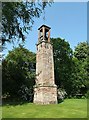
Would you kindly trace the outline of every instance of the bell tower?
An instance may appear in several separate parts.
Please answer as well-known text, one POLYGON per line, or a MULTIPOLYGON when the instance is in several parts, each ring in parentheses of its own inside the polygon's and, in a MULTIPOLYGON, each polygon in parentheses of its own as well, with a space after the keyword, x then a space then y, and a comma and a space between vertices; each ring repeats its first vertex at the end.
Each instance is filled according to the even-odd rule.
POLYGON ((42 25, 38 30, 39 33, 38 34, 37 52, 36 57, 36 79, 35 81, 36 83, 34 87, 34 103, 39 104, 56 104, 57 102, 57 86, 55 85, 54 74, 54 66, 53 55, 53 51, 52 44, 50 42, 50 30, 51 28, 45 25, 42 25))

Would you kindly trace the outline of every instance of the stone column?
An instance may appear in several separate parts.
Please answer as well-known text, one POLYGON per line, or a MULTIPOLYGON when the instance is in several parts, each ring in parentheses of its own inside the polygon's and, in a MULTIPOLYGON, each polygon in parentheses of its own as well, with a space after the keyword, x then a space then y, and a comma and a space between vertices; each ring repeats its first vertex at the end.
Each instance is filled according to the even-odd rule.
POLYGON ((45 27, 43 27, 43 40, 45 40, 45 27))
POLYGON ((48 32, 48 42, 50 42, 50 29, 48 32))
POLYGON ((42 31, 42 36, 41 41, 38 45, 37 43, 38 50, 37 48, 36 61, 36 83, 34 87, 34 103, 37 104, 57 104, 57 86, 55 85, 54 70, 53 52, 52 45, 50 42, 50 30, 49 30, 50 28, 44 25, 42 27, 41 26, 39 30, 41 34, 42 31), (48 35, 46 40, 45 33, 48 32, 48 35))
POLYGON ((40 37, 40 30, 38 33, 38 40, 40 37))

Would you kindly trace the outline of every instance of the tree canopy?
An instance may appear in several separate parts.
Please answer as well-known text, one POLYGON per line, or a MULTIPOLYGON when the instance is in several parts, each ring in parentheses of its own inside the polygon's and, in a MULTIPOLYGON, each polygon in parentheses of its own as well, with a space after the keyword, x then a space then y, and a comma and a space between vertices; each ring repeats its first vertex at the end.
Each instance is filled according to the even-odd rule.
POLYGON ((64 40, 60 38, 56 38, 54 39, 53 37, 52 41, 53 45, 54 59, 55 76, 55 81, 59 89, 61 86, 61 88, 66 90, 68 96, 75 96, 79 95, 81 96, 85 96, 87 92, 87 86, 89 85, 88 80, 88 69, 89 65, 87 64, 89 63, 88 60, 88 46, 87 42, 82 42, 77 45, 74 51, 73 53, 73 51, 70 47, 69 43, 64 40))
POLYGON ((74 52, 74 56, 73 61, 75 65, 74 67, 74 71, 72 72, 75 72, 73 78, 76 78, 74 79, 75 81, 75 88, 77 88, 77 92, 79 90, 82 95, 83 93, 83 95, 87 92, 87 88, 88 80, 89 79, 88 76, 88 65, 89 67, 88 62, 88 47, 89 47, 87 43, 88 42, 83 42, 79 43, 76 47, 74 52))
MULTIPOLYGON (((88 73, 89 66, 88 55, 88 44, 85 42, 79 43, 76 47, 74 51, 71 49, 69 44, 66 40, 59 38, 52 38, 51 41, 53 45, 53 50, 54 64, 55 82, 57 86, 57 88, 62 90, 62 89, 67 93, 67 97, 76 97, 87 96, 87 89, 89 85, 88 78, 89 80, 88 73)), ((10 50, 8 54, 6 57, 3 61, 2 63, 3 67, 2 72, 3 73, 2 76, 3 81, 2 83, 3 91, 3 95, 6 96, 8 95, 12 97, 12 99, 15 95, 18 98, 22 97, 26 100, 28 100, 32 101, 33 97, 33 87, 35 83, 35 74, 36 54, 28 50, 21 45, 20 44, 18 48, 14 48, 11 52, 10 50)))
POLYGON ((36 2, 33 2, 33 0, 29 2, 2 2, 2 43, 3 45, 6 41, 11 42, 16 42, 14 41, 19 40, 20 42, 20 40, 24 41, 25 39, 25 33, 28 33, 28 30, 31 30, 32 26, 34 22, 34 18, 39 18, 41 14, 47 5, 49 5, 53 2, 44 1, 38 2, 40 1, 36 2))
POLYGON ((54 63, 55 77, 55 81, 59 89, 60 87, 67 90, 66 91, 69 95, 69 93, 71 94, 72 85, 71 87, 72 81, 71 82, 70 78, 72 71, 72 62, 73 52, 71 48, 70 47, 69 43, 64 40, 65 39, 57 38, 52 38, 51 41, 52 39, 53 47, 54 63))
POLYGON ((88 51, 88 46, 87 42, 82 42, 78 44, 75 48, 74 56, 79 60, 82 61, 86 59, 87 59, 88 51))
POLYGON ((35 61, 36 63, 35 57, 36 59, 35 54, 36 53, 33 53, 26 49, 22 46, 17 47, 19 48, 15 48, 11 51, 9 53, 5 59, 4 59, 2 63, 3 67, 2 72, 2 77, 3 81, 2 83, 3 91, 3 95, 7 94, 11 97, 13 98, 14 96, 18 96, 19 99, 20 97, 19 91, 24 88, 24 90, 27 89, 32 89, 35 81, 35 63, 36 65, 35 61))

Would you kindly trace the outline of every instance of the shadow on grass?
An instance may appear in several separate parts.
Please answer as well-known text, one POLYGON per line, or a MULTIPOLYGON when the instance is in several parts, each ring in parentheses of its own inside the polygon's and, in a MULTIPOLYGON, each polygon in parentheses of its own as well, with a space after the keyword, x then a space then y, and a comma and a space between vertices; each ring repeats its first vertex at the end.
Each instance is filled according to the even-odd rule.
POLYGON ((11 100, 4 100, 6 99, 2 100, 2 106, 6 106, 11 105, 13 106, 26 104, 29 103, 33 103, 29 101, 24 101, 18 100, 14 99, 16 100, 11 99, 13 100, 9 99, 11 100))
MULTIPOLYGON (((6 106, 13 105, 11 106, 21 105, 29 103, 33 103, 33 101, 23 101, 16 99, 2 99, 2 106, 6 106)), ((62 99, 58 99, 58 104, 60 104, 64 102, 64 98, 62 101, 62 99)))
POLYGON ((65 102, 64 101, 64 99, 62 100, 63 99, 58 99, 58 104, 65 102))

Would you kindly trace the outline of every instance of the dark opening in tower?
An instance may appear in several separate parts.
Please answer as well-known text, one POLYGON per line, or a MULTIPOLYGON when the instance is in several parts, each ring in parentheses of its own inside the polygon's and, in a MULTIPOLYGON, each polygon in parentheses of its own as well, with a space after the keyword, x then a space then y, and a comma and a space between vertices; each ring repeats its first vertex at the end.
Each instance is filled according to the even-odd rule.
POLYGON ((45 25, 43 25, 38 29, 39 31, 39 32, 38 36, 39 34, 38 39, 38 43, 43 42, 41 41, 50 42, 50 30, 51 28, 45 25))

